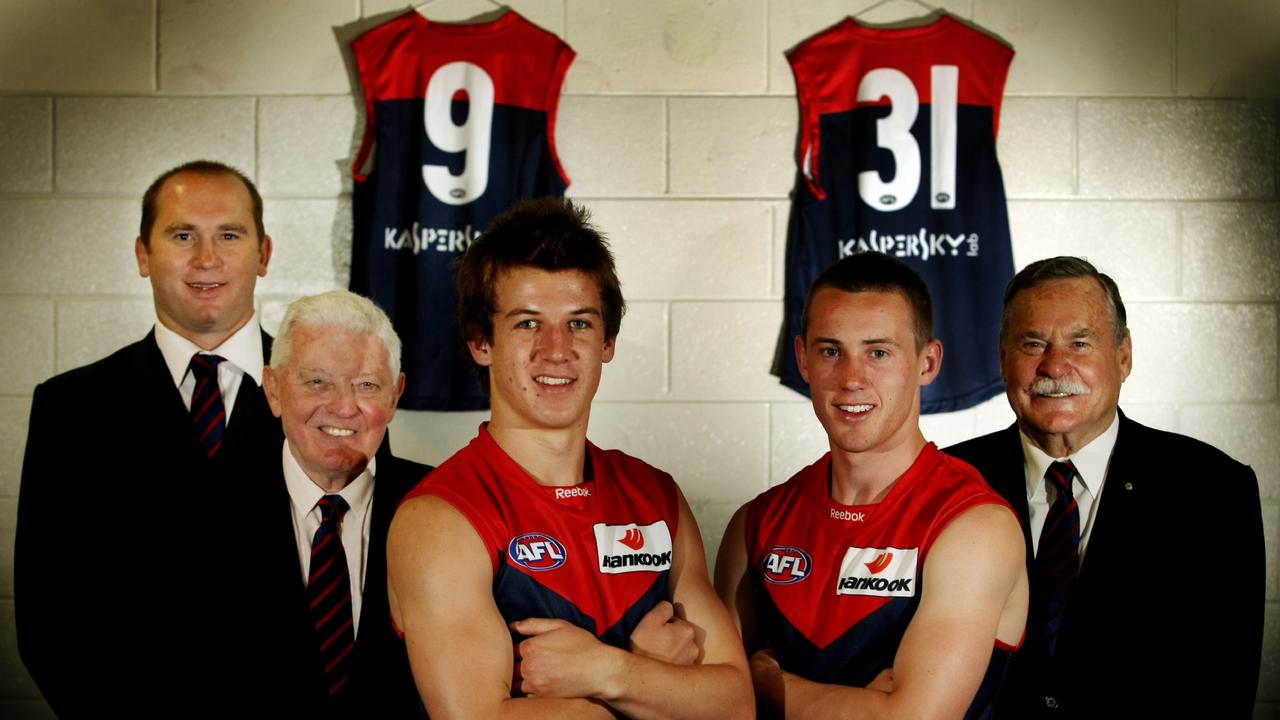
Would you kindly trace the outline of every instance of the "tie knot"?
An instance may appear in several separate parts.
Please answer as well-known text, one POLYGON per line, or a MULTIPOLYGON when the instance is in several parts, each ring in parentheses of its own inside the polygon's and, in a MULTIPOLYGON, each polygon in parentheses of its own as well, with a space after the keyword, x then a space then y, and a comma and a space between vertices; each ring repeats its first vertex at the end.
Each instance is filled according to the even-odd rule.
POLYGON ((1051 464, 1046 473, 1045 478, 1049 482, 1055 487, 1060 494, 1064 494, 1069 497, 1072 496, 1072 482, 1076 474, 1076 470, 1072 462, 1068 461, 1056 461, 1051 464))
POLYGON ((322 518, 322 524, 336 524, 350 507, 342 496, 335 494, 326 494, 318 502, 318 506, 320 510, 322 518))
POLYGON ((217 367, 226 359, 220 356, 211 354, 198 353, 193 355, 189 365, 191 372, 199 379, 207 378, 216 376, 217 367))

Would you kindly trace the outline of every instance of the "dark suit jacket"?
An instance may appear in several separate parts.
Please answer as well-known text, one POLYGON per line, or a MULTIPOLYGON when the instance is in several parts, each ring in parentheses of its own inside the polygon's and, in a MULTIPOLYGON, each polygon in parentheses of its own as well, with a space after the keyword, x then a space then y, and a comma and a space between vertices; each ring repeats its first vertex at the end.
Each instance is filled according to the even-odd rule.
MULTIPOLYGON (((1050 659, 1044 647, 1043 624, 1035 605, 1037 588, 1033 587, 1027 639, 1005 685, 1001 717, 1252 717, 1261 653, 1265 567, 1258 485, 1253 470, 1201 441, 1141 425, 1120 414, 1119 432, 1076 585, 1067 603, 1056 655, 1050 659)), ((1032 560, 1022 448, 1016 426, 950 447, 945 451, 973 464, 1018 513, 1027 536, 1028 567, 1032 560)))
MULTIPOLYGON (((247 374, 238 392, 219 458, 210 463, 198 443, 188 414, 152 334, 93 364, 56 376, 35 388, 22 473, 15 548, 15 598, 19 653, 55 713, 62 717, 216 715, 236 696, 236 662, 242 650, 229 643, 241 606, 227 603, 229 569, 226 547, 235 542, 236 506, 253 501, 254 489, 244 484, 246 461, 269 447, 279 451, 284 436, 260 389, 247 374)), ((270 353, 270 338, 263 333, 264 351, 270 353)))
POLYGON ((424 717, 407 658, 404 642, 393 629, 387 597, 386 541, 388 529, 400 500, 433 468, 390 455, 385 449, 377 454, 377 475, 374 483, 370 535, 352 677, 336 703, 331 703, 323 683, 323 673, 307 606, 306 592, 291 515, 290 501, 280 464, 281 447, 274 449, 274 472, 263 474, 271 479, 273 497, 261 507, 265 511, 254 519, 265 530, 252 561, 260 576, 256 602, 260 611, 253 637, 256 687, 253 691, 256 713, 269 707, 275 716, 315 718, 336 717, 381 718, 424 717))

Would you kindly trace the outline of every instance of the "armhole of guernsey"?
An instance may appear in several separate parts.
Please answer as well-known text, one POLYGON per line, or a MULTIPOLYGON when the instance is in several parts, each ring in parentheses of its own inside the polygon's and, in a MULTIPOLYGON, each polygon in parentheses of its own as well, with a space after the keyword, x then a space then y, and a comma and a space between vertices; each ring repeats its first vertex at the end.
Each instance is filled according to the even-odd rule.
POLYGON ((797 105, 799 111, 800 131, 798 135, 798 145, 795 151, 795 160, 810 190, 820 200, 827 198, 818 173, 820 146, 820 132, 819 119, 816 115, 806 79, 804 44, 802 43, 786 55, 793 76, 796 89, 797 105))
POLYGON ((373 89, 371 87, 372 78, 363 49, 365 44, 361 42, 366 36, 362 36, 351 42, 351 47, 356 63, 358 80, 360 84, 365 106, 366 120, 359 148, 351 168, 353 180, 363 182, 368 179, 367 165, 374 142, 376 123, 376 116, 373 89))
POLYGON ((556 139, 556 131, 558 112, 558 107, 565 78, 570 67, 576 57, 576 52, 562 41, 558 41, 557 53, 548 84, 546 101, 547 115, 547 138, 550 154, 557 172, 565 184, 566 188, 571 184, 570 178, 564 168, 557 150, 556 139))

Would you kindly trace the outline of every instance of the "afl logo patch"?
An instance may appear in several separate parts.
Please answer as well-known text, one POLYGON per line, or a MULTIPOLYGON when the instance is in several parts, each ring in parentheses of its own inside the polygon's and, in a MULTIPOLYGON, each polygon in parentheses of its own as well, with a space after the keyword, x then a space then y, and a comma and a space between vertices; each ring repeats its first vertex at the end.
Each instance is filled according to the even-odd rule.
POLYGON ((515 563, 532 571, 544 571, 556 569, 565 563, 567 554, 565 547, 556 539, 543 533, 527 533, 511 539, 508 548, 508 555, 515 563))
POLYGON ((793 584, 804 580, 811 572, 812 561, 810 555, 802 549, 792 546, 774 546, 763 558, 761 570, 765 580, 774 584, 793 584))

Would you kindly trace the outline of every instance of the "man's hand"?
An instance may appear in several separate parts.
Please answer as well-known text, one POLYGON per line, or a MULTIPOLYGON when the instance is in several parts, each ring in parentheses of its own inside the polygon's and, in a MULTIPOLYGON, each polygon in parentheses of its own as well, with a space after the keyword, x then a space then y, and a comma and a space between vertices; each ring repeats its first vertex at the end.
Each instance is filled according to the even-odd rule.
POLYGON ((513 631, 528 638, 515 645, 516 660, 519 664, 519 688, 512 688, 530 697, 591 698, 608 698, 615 691, 616 679, 621 673, 625 653, 602 643, 595 635, 565 620, 546 618, 529 618, 509 623, 513 631))
POLYGON ((701 660, 701 654, 696 629, 692 624, 677 616, 675 606, 667 601, 662 601, 653 607, 640 621, 628 639, 628 649, 634 654, 676 665, 692 665, 701 660))
POLYGON ((750 668, 757 701, 758 711, 763 717, 782 716, 785 702, 785 678, 775 652, 772 648, 764 648, 754 653, 750 660, 750 668))

